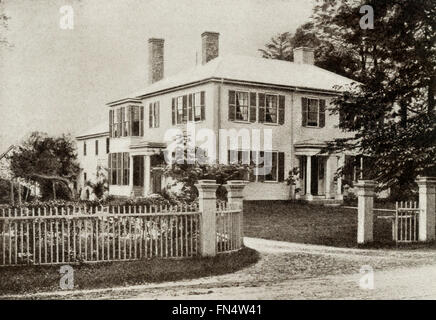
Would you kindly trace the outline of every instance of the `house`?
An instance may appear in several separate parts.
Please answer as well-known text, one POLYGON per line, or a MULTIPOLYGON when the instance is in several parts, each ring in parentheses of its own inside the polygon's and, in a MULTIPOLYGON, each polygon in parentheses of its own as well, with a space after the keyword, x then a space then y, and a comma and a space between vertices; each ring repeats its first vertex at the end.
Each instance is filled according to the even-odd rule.
MULTIPOLYGON (((233 55, 219 56, 219 33, 205 31, 202 36, 202 63, 177 75, 164 77, 164 40, 153 38, 148 41, 149 59, 148 63, 149 83, 143 90, 108 103, 109 131, 109 152, 108 157, 109 179, 109 193, 116 196, 143 196, 159 191, 164 185, 164 179, 159 168, 163 165, 160 155, 169 143, 163 138, 169 128, 186 128, 188 123, 199 130, 203 128, 212 129, 218 138, 220 129, 272 130, 272 171, 266 175, 250 175, 250 182, 243 192, 246 200, 281 200, 290 198, 290 188, 285 181, 291 168, 298 167, 300 172, 299 186, 299 198, 310 200, 333 200, 342 199, 343 189, 341 178, 335 178, 335 172, 345 161, 345 154, 320 154, 327 141, 348 135, 337 128, 340 117, 326 111, 333 98, 341 92, 335 87, 351 84, 352 80, 325 70, 314 65, 314 51, 307 48, 294 49, 294 62, 233 55)), ((237 152, 240 158, 246 153, 250 158, 265 155, 262 151, 250 152, 239 144, 237 152)), ((81 137, 84 145, 90 141, 91 135, 81 137)))
POLYGON ((107 179, 107 171, 109 147, 110 140, 109 139, 108 124, 107 121, 101 123, 95 127, 79 134, 76 138, 78 156, 78 160, 80 164, 81 170, 77 183, 77 189, 81 199, 93 199, 95 196, 91 187, 87 183, 88 181, 94 183, 101 179, 107 179))

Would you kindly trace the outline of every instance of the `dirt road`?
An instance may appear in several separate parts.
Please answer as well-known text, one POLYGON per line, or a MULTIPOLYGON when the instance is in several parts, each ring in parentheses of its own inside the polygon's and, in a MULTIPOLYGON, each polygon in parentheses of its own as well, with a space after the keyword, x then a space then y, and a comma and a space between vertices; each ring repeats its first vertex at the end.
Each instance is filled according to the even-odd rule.
POLYGON ((260 252, 262 258, 256 264, 232 274, 168 283, 152 284, 108 289, 49 293, 26 296, 28 298, 87 299, 248 299, 436 299, 436 255, 435 251, 415 250, 373 250, 347 249, 282 242, 251 238, 244 238, 245 245, 260 252), (364 265, 374 268, 374 289, 365 289, 360 287, 359 282, 363 275, 358 272, 364 265))

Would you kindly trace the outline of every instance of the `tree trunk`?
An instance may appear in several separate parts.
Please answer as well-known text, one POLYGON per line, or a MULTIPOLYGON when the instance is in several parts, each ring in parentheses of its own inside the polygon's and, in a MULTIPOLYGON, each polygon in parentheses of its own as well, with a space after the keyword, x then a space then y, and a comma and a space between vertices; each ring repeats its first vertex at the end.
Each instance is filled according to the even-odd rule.
POLYGON ((56 194, 55 181, 52 181, 53 196, 53 200, 56 200, 56 194))
POLYGON ((18 203, 21 207, 22 201, 22 190, 21 185, 22 184, 18 183, 18 203))
POLYGON ((13 207, 14 203, 14 183, 12 179, 10 182, 10 198, 11 204, 13 207))
POLYGON ((429 114, 433 111, 435 107, 436 81, 436 77, 434 74, 430 79, 430 83, 428 89, 428 112, 429 114))

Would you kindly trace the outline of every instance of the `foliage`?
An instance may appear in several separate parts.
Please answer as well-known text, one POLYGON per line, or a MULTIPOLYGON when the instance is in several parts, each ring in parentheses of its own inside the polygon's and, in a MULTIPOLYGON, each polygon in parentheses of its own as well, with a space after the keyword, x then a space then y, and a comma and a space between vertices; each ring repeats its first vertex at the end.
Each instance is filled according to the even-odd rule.
POLYGON ((289 171, 287 179, 286 178, 287 185, 296 185, 299 180, 300 176, 299 177, 300 172, 299 171, 299 167, 295 167, 290 170, 289 171))
MULTIPOLYGON (((418 175, 430 175, 436 173, 436 118, 434 110, 434 96, 436 65, 436 3, 430 0, 416 1, 400 1, 388 0, 383 2, 377 1, 367 1, 376 11, 375 29, 362 30, 351 26, 359 16, 359 3, 353 6, 346 1, 331 1, 341 6, 336 14, 329 18, 333 28, 348 30, 349 34, 340 41, 354 47, 354 51, 365 50, 366 56, 361 58, 366 64, 359 76, 363 83, 344 88, 346 92, 334 100, 333 113, 339 113, 341 119, 340 128, 353 134, 351 138, 337 139, 328 147, 332 150, 356 150, 363 154, 372 158, 371 175, 382 184, 382 188, 393 188, 396 194, 406 192, 414 187, 414 181, 418 175)), ((326 13, 332 7, 326 4, 326 13)))
POLYGON ((33 132, 18 148, 10 157, 11 165, 10 167, 15 177, 19 177, 31 182, 39 184, 41 189, 42 199, 49 199, 52 193, 55 199, 55 193, 62 198, 74 198, 74 189, 72 185, 78 175, 80 168, 77 162, 77 157, 72 139, 66 135, 59 137, 50 137, 46 134, 37 132, 33 132))
POLYGON ((187 139, 183 137, 178 137, 178 139, 184 139, 184 143, 179 146, 176 150, 176 154, 183 154, 183 159, 179 159, 168 165, 165 170, 165 174, 176 180, 176 184, 181 182, 182 188, 181 192, 186 196, 186 201, 191 202, 197 198, 198 194, 195 184, 200 180, 207 179, 216 180, 216 183, 220 185, 217 191, 217 199, 226 199, 226 189, 221 186, 229 180, 242 179, 250 172, 251 168, 250 166, 237 163, 235 164, 212 164, 204 155, 203 151, 200 149, 195 149, 195 158, 193 160, 188 148, 186 147, 187 139))
POLYGON ((265 45, 265 49, 259 49, 259 50, 264 58, 293 61, 293 52, 292 35, 288 32, 277 34, 277 35, 271 38, 270 42, 265 45))
POLYGON ((96 180, 95 182, 87 181, 86 184, 88 186, 92 189, 93 194, 95 195, 97 199, 102 199, 104 195, 105 192, 109 190, 107 177, 108 175, 108 169, 103 167, 99 165, 97 168, 96 176, 96 180))

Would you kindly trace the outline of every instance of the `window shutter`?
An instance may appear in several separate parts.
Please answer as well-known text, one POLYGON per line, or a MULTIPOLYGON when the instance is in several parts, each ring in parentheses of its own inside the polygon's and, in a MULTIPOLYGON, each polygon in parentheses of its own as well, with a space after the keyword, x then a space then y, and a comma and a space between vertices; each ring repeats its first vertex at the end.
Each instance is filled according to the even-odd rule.
POLYGON ((251 93, 250 94, 250 122, 256 122, 257 116, 257 94, 253 92, 251 93))
POLYGON ((149 105, 149 128, 152 128, 153 126, 153 105, 151 102, 149 105))
POLYGON ((140 114, 139 131, 139 135, 142 136, 144 135, 144 106, 141 105, 140 108, 140 114))
POLYGON ((187 112, 187 95, 184 95, 183 98, 183 106, 182 104, 183 116, 182 123, 186 123, 188 115, 187 112))
POLYGON ((308 108, 308 99, 306 98, 302 98, 302 126, 307 126, 308 108))
POLYGON ((258 100, 259 109, 258 122, 260 123, 264 123, 265 121, 265 94, 261 93, 258 94, 259 102, 258 100))
POLYGON ((155 103, 155 127, 159 127, 160 125, 160 102, 156 102, 158 103, 155 103))
POLYGON ((193 101, 194 96, 193 94, 189 94, 188 97, 188 119, 189 121, 193 121, 193 115, 194 111, 193 110, 194 106, 193 101))
POLYGON ((205 92, 203 91, 201 91, 201 116, 201 120, 205 120, 205 92))
POLYGON ((285 155, 283 152, 279 152, 278 155, 278 180, 279 182, 283 182, 284 180, 284 171, 285 159, 285 155))
POLYGON ((229 94, 229 102, 228 106, 229 110, 229 119, 230 121, 234 121, 235 119, 235 91, 231 91, 230 89, 229 94))
POLYGON ((112 137, 113 119, 113 110, 109 110, 109 137, 112 137))
POLYGON ((319 127, 325 127, 325 115, 326 101, 327 100, 321 99, 319 101, 319 127))
POLYGON ((285 96, 281 95, 279 95, 279 108, 278 112, 279 114, 279 118, 278 120, 279 124, 283 125, 285 121, 285 96))
POLYGON ((175 111, 176 113, 175 106, 175 98, 172 98, 172 125, 175 125, 176 121, 176 115, 175 111))
POLYGON ((121 123, 120 128, 121 126, 121 135, 119 136, 125 136, 124 124, 125 114, 125 107, 121 107, 120 110, 120 119, 121 123))

